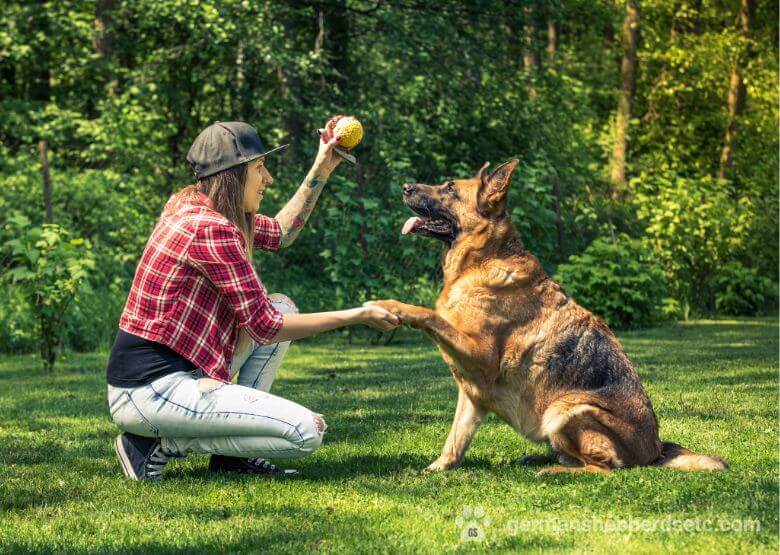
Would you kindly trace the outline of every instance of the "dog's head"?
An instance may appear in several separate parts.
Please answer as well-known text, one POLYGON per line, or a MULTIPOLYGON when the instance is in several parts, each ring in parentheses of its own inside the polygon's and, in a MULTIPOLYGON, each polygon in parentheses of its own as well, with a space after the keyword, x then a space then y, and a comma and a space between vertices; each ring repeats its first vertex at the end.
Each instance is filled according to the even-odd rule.
POLYGON ((403 202, 419 215, 408 219, 402 229, 402 234, 415 233, 439 239, 450 245, 462 234, 470 234, 487 221, 506 216, 506 198, 511 177, 520 160, 514 159, 499 166, 488 175, 484 174, 489 164, 485 164, 473 178, 447 181, 439 185, 415 184, 403 184, 403 202))

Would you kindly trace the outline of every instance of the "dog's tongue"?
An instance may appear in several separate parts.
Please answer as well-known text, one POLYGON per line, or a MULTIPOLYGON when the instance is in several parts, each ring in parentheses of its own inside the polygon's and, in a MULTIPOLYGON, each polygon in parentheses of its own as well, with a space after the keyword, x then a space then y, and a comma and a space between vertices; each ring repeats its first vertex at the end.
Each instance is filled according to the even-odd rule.
POLYGON ((420 217, 413 216, 408 219, 404 224, 402 228, 402 234, 404 235, 408 234, 414 230, 417 225, 423 221, 420 217))

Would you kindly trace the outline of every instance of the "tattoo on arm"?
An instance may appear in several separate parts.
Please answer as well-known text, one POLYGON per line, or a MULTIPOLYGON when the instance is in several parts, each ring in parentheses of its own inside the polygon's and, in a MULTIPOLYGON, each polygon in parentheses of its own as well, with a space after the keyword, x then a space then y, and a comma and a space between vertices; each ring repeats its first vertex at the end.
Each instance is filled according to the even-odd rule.
POLYGON ((276 216, 281 228, 281 236, 280 247, 288 247, 295 241, 311 214, 328 177, 309 174, 304 180, 294 195, 280 211, 276 216))

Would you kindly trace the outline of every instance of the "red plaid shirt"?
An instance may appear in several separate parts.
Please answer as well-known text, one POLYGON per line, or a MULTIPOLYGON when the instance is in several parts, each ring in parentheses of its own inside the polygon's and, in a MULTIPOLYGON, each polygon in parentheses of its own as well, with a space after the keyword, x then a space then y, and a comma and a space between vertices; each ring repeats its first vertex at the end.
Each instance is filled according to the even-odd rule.
MULTIPOLYGON (((270 343, 283 324, 282 314, 272 304, 247 255, 242 232, 226 218, 214 210, 209 198, 199 192, 169 199, 142 254, 119 325, 122 330, 168 346, 216 379, 228 382, 239 327, 245 327, 248 334, 260 344, 270 343)), ((280 244, 280 226, 276 219, 257 214, 255 218, 254 248, 274 251, 280 244)))

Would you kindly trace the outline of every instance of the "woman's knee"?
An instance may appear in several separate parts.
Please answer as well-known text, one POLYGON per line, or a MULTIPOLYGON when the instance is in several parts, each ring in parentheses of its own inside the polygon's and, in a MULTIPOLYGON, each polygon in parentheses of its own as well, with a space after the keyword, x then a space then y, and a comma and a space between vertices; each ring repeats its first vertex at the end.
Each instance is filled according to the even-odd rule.
POLYGON ((299 312, 298 308, 292 300, 287 296, 281 293, 273 293, 269 295, 269 298, 274 305, 280 312, 285 313, 297 313, 299 312))
POLYGON ((300 446, 301 455, 304 456, 310 455, 320 447, 323 441, 324 433, 327 428, 327 425, 322 415, 311 413, 310 418, 299 425, 299 431, 301 435, 302 442, 300 446))

